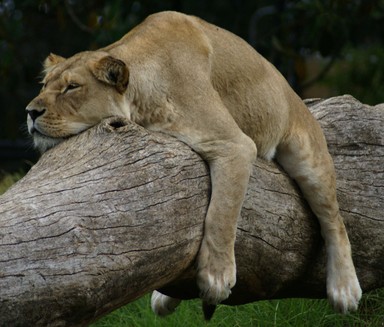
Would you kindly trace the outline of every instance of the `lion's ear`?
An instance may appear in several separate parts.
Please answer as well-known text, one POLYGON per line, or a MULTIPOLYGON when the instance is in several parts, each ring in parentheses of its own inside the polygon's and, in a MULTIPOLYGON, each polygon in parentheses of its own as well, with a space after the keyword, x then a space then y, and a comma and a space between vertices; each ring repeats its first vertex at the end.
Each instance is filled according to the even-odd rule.
POLYGON ((45 73, 49 72, 54 66, 63 61, 66 60, 66 59, 60 56, 59 56, 52 53, 48 55, 43 64, 44 70, 45 73))
POLYGON ((98 60, 90 63, 90 68, 94 76, 99 80, 108 84, 115 86, 119 93, 123 93, 126 89, 128 84, 129 78, 129 72, 127 67, 124 62, 111 56, 106 56, 98 60))

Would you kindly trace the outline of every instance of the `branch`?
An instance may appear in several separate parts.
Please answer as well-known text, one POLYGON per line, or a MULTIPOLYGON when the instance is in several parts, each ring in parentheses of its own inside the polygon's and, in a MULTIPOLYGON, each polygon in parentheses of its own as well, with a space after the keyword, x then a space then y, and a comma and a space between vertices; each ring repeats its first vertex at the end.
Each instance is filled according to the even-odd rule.
MULTIPOLYGON (((162 288, 166 294, 182 298, 197 296, 194 280, 194 262, 202 237, 204 219, 209 199, 210 183, 207 167, 198 155, 178 140, 159 133, 151 132, 121 119, 110 119, 48 151, 23 179, 16 184, 0 198, 0 326, 7 326, 15 323, 25 326, 82 326, 154 289, 162 288)), ((290 297, 325 297, 325 262, 323 244, 317 223, 294 184, 277 165, 259 160, 255 165, 238 227, 236 249, 238 281, 228 302, 234 304, 264 299, 290 297)), ((366 291, 384 286, 384 216, 384 193, 383 146, 384 106, 366 107, 349 96, 310 102, 311 109, 323 126, 337 170, 340 205, 350 237, 357 271, 362 287, 366 291)))

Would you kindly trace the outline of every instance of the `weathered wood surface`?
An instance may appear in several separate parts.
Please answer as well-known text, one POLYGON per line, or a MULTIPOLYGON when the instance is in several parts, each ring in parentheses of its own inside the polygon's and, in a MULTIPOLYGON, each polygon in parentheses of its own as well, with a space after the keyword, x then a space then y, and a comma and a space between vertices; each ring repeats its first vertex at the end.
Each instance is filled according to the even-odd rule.
MULTIPOLYGON (((163 290, 170 295, 189 297, 197 296, 193 280, 193 266, 202 236, 204 218, 209 199, 210 183, 207 167, 197 154, 177 140, 159 133, 154 133, 127 122, 117 120, 104 122, 98 126, 68 140, 45 154, 26 176, 0 198, 0 326, 81 326, 120 306, 137 298, 154 289, 169 285, 163 290)), ((325 263, 323 244, 317 223, 295 185, 277 165, 258 160, 254 169, 238 226, 236 249, 238 281, 230 301, 237 303, 269 298, 325 296, 325 263)), ((350 96, 310 101, 311 110, 322 124, 334 159, 338 177, 338 194, 341 208, 350 237, 358 276, 364 291, 384 286, 384 104, 373 107, 363 105, 350 96)))

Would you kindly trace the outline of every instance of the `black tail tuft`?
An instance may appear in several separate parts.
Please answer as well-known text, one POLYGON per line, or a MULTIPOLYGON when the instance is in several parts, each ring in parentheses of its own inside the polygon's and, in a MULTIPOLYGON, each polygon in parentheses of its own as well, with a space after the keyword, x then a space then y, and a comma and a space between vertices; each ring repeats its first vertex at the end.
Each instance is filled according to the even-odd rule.
POLYGON ((216 305, 212 305, 205 302, 203 302, 202 306, 205 320, 208 321, 211 319, 216 309, 216 305))

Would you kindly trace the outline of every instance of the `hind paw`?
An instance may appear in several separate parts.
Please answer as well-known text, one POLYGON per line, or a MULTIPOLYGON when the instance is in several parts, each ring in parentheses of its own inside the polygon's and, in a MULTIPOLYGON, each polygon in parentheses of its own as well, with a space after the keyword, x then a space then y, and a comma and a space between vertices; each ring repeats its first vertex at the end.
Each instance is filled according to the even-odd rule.
POLYGON ((181 300, 164 295, 161 293, 155 290, 152 294, 151 299, 151 306, 152 310, 156 315, 161 316, 165 316, 170 314, 174 312, 177 306, 180 304, 181 300))

